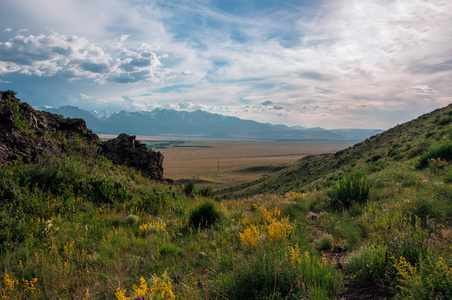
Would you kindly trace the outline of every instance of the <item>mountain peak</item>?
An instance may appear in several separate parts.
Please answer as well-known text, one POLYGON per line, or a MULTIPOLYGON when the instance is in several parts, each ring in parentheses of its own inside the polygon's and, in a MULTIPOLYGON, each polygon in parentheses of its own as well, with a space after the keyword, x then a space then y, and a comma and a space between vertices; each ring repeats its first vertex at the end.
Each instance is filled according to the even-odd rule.
POLYGON ((291 127, 284 125, 274 125, 267 123, 261 123, 251 120, 245 120, 236 117, 207 112, 199 109, 194 111, 179 111, 174 109, 156 108, 151 111, 140 111, 132 112, 123 110, 109 115, 105 114, 101 118, 98 114, 71 106, 64 106, 57 109, 44 109, 47 111, 68 117, 85 119, 89 127, 97 133, 114 134, 125 132, 130 134, 151 135, 194 136, 202 137, 271 140, 299 140, 322 141, 357 141, 362 140, 374 134, 382 132, 381 130, 346 130, 337 131, 324 129, 319 127, 313 128, 307 128, 299 126, 291 127))

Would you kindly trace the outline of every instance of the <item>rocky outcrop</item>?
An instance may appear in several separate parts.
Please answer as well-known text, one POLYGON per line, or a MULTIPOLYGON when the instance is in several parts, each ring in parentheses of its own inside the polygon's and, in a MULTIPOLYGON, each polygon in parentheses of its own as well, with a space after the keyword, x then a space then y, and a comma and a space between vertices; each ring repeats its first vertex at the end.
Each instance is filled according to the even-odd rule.
POLYGON ((102 142, 97 135, 88 129, 84 120, 67 118, 47 112, 38 111, 15 97, 15 93, 11 91, 0 92, 0 163, 19 159, 27 163, 33 163, 42 154, 49 154, 61 157, 67 148, 74 149, 70 144, 76 139, 78 144, 95 145, 100 146, 102 150, 100 154, 116 163, 140 170, 144 176, 154 180, 163 180, 163 155, 159 152, 147 149, 146 145, 136 140, 136 137, 123 134, 110 141, 102 142))
POLYGON ((163 180, 163 155, 159 152, 148 149, 146 145, 137 140, 135 135, 120 134, 117 138, 103 142, 101 147, 104 155, 109 159, 118 164, 125 165, 141 171, 144 176, 156 180, 163 180))
POLYGON ((78 135, 88 143, 93 143, 100 144, 101 140, 92 131, 87 128, 84 120, 80 119, 67 119, 62 116, 36 110, 26 103, 24 103, 15 97, 15 93, 11 91, 0 91, 0 161, 8 161, 20 159, 27 163, 35 161, 41 154, 48 153, 58 156, 61 156, 65 145, 61 138, 56 140, 54 137, 59 131, 60 137, 68 137, 73 134, 78 135))

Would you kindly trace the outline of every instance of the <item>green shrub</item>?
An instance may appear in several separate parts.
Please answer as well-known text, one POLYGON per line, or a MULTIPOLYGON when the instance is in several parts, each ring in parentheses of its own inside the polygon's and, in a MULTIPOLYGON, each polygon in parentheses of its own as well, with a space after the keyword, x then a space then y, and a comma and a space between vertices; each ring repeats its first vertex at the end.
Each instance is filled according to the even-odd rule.
POLYGON ((401 257, 396 261, 395 266, 397 269, 397 279, 398 283, 397 288, 399 292, 395 299, 449 299, 452 293, 452 267, 450 261, 448 263, 442 256, 436 255, 429 251, 425 256, 420 258, 419 263, 420 264, 414 265, 404 259, 404 257, 401 257))
POLYGON ((445 118, 441 118, 437 120, 436 119, 436 124, 442 126, 446 125, 452 122, 452 118, 450 117, 443 117, 445 118))
POLYGON ((398 151, 396 149, 392 148, 388 151, 388 156, 391 157, 393 157, 398 154, 398 151))
POLYGON ((15 216, 16 212, 15 212, 10 215, 5 212, 0 212, 0 254, 6 250, 12 248, 15 244, 23 241, 28 232, 27 226, 22 219, 17 216, 15 216))
POLYGON ((197 194, 203 197, 210 198, 212 198, 214 196, 214 192, 212 188, 213 187, 204 187, 206 188, 202 188, 197 191, 197 194))
POLYGON ((450 170, 444 177, 444 182, 450 184, 452 183, 452 170, 450 170))
POLYGON ((169 244, 164 243, 159 249, 159 254, 165 256, 177 256, 182 254, 183 252, 183 250, 179 247, 176 245, 172 243, 167 243, 169 244))
POLYGON ((139 219, 139 217, 137 215, 131 214, 127 216, 125 220, 125 223, 130 226, 138 223, 139 219))
POLYGON ((428 230, 422 228, 422 220, 418 216, 414 215, 414 218, 409 214, 406 218, 407 225, 404 228, 406 232, 402 232, 398 234, 387 244, 388 256, 397 258, 402 256, 411 263, 414 264, 418 263, 419 259, 427 254, 429 242, 428 237, 428 230))
POLYGON ((436 148, 433 148, 421 155, 420 159, 419 160, 415 166, 416 169, 423 169, 427 167, 428 167, 429 163, 430 160, 434 159, 445 160, 449 163, 452 159, 452 142, 448 142, 443 144, 436 148))
POLYGON ((371 161, 374 162, 378 161, 382 156, 380 155, 374 155, 373 157, 372 155, 371 161))
POLYGON ((428 132, 425 134, 425 138, 427 139, 433 136, 435 133, 434 131, 430 131, 432 132, 428 132))
POLYGON ((194 180, 191 180, 184 185, 183 190, 184 194, 188 197, 191 197, 195 195, 196 193, 196 188, 194 180))
POLYGON ((153 215, 157 215, 160 210, 165 207, 171 196, 163 190, 154 187, 144 195, 139 198, 137 205, 140 211, 142 211, 153 215))
POLYGON ((354 203, 361 203, 365 202, 368 198, 369 194, 370 184, 368 179, 360 173, 355 173, 338 182, 340 183, 332 188, 327 192, 328 197, 330 197, 330 205, 334 207, 343 207, 348 208, 354 203))
POLYGON ((199 204, 190 212, 189 219, 189 226, 196 228, 204 228, 215 225, 216 223, 220 221, 221 217, 221 211, 216 208, 215 204, 212 200, 208 200, 199 204))
POLYGON ((232 271, 222 279, 220 294, 223 299, 239 300, 244 299, 287 299, 289 295, 296 296, 297 284, 296 270, 291 267, 291 265, 284 261, 284 257, 274 252, 267 253, 263 251, 262 251, 239 260, 232 271))
POLYGON ((376 282, 380 282, 384 279, 386 270, 388 265, 386 254, 386 247, 379 245, 363 245, 358 249, 354 251, 345 259, 345 263, 346 269, 349 274, 353 275, 356 280, 361 283, 370 282, 368 281, 376 282))
POLYGON ((122 202, 126 200, 129 200, 131 196, 121 183, 112 181, 109 177, 108 179, 96 180, 92 179, 89 183, 91 190, 90 192, 92 201, 97 204, 110 203, 110 204, 116 201, 122 202))
POLYGON ((214 192, 212 188, 213 187, 207 187, 199 189, 196 186, 196 181, 194 180, 190 180, 183 186, 182 190, 184 194, 188 197, 193 197, 197 195, 208 198, 212 198, 214 196, 214 192))
POLYGON ((333 242, 333 238, 331 234, 326 234, 328 233, 324 234, 320 237, 314 241, 314 245, 317 250, 320 251, 326 251, 331 249, 333 242))

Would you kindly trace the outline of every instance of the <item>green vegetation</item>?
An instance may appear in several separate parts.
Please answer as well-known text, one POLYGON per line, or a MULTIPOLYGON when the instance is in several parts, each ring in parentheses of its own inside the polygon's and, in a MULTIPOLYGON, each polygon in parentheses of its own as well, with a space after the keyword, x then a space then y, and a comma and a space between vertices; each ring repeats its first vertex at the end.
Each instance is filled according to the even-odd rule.
POLYGON ((450 118, 451 105, 445 108, 422 116, 414 120, 397 126, 381 134, 377 135, 346 149, 339 151, 334 154, 312 155, 303 158, 293 165, 282 170, 275 176, 263 177, 259 180, 234 187, 218 191, 217 195, 223 198, 245 197, 265 193, 276 193, 282 195, 288 192, 302 190, 309 186, 329 180, 334 181, 357 171, 365 175, 380 171, 396 162, 400 162, 417 158, 431 147, 438 147, 442 144, 451 143, 452 129, 450 122, 446 124, 440 120, 450 118))
POLYGON ((429 163, 433 160, 443 161, 447 162, 452 160, 452 142, 442 144, 436 148, 433 148, 423 154, 422 155, 419 160, 415 167, 418 169, 422 169, 427 167, 429 163))
POLYGON ((203 202, 199 204, 190 212, 189 219, 189 225, 195 228, 206 228, 214 225, 220 221, 221 217, 221 213, 216 207, 214 202, 210 200, 203 202))
POLYGON ((441 120, 451 116, 452 105, 402 125, 338 153, 304 158, 295 165, 251 184, 228 190, 228 201, 223 190, 212 200, 212 190, 198 189, 193 181, 181 186, 149 181, 137 171, 117 165, 99 156, 97 146, 85 142, 76 135, 49 134, 46 138, 56 145, 64 145, 65 152, 60 156, 42 154, 33 164, 17 161, 0 165, 0 296, 5 299, 306 299, 356 298, 358 294, 377 299, 381 296, 398 299, 444 299, 452 295, 452 231, 450 227, 452 219, 452 167, 449 156, 452 125, 441 120), (426 166, 416 167, 425 155, 428 159, 426 166))
POLYGON ((15 91, 9 90, 4 93, 7 97, 7 98, 5 102, 6 106, 9 106, 12 110, 14 123, 17 129, 21 131, 24 131, 29 130, 27 120, 24 119, 23 113, 17 102, 12 101, 12 98, 17 94, 15 91))
POLYGON ((343 180, 339 181, 339 183, 328 191, 327 194, 331 200, 330 201, 331 206, 338 208, 342 207, 349 208, 352 204, 357 203, 361 203, 365 202, 368 198, 370 186, 369 181, 366 177, 359 173, 354 173, 343 180))

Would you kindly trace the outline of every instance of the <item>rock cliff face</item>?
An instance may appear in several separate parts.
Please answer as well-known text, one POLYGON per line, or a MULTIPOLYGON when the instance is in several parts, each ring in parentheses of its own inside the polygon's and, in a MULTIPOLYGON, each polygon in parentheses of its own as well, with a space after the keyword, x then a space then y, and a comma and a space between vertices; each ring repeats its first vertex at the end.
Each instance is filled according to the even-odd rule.
POLYGON ((136 136, 121 135, 115 139, 103 143, 97 135, 87 128, 84 119, 71 119, 47 112, 38 111, 15 97, 15 93, 11 91, 0 91, 0 163, 15 160, 21 160, 27 163, 33 163, 42 154, 50 154, 58 156, 62 156, 66 149, 71 147, 70 143, 76 140, 79 143, 99 145, 102 150, 100 154, 105 156, 118 164, 125 165, 140 170, 144 176, 154 180, 163 180, 163 155, 159 152, 147 149, 145 145, 136 140, 136 136))
POLYGON ((109 159, 116 163, 128 166, 139 170, 142 172, 143 176, 159 180, 163 180, 163 155, 159 152, 154 151, 147 149, 146 145, 137 140, 135 136, 124 134, 120 134, 117 138, 103 142, 101 146, 103 154, 109 159))
POLYGON ((72 134, 78 135, 89 143, 101 143, 100 139, 93 132, 87 128, 84 120, 80 119, 66 119, 61 116, 46 112, 36 111, 29 105, 20 101, 15 97, 14 92, 9 91, 5 92, 0 92, 0 161, 8 161, 20 159, 27 163, 35 161, 39 155, 46 152, 54 155, 61 156, 64 147, 64 143, 62 139, 56 139, 51 137, 59 132, 61 137, 67 137, 72 134))

